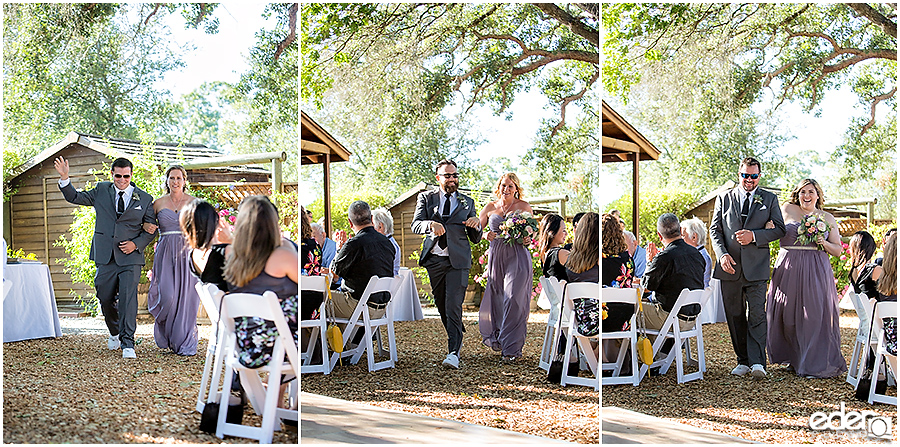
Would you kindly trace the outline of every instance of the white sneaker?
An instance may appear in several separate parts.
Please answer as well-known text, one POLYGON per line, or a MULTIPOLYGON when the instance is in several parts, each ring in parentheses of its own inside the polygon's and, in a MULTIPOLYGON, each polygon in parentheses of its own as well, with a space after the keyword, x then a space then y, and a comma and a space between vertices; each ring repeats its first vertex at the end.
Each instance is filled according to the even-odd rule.
POLYGON ((445 369, 459 369, 459 358, 457 354, 452 352, 447 355, 442 364, 445 369))
POLYGON ((732 375, 743 376, 752 370, 751 369, 751 368, 746 365, 740 364, 734 368, 731 372, 732 375))
POLYGON ((121 343, 118 336, 114 336, 110 335, 107 342, 107 346, 109 350, 116 350, 120 349, 121 343))
POLYGON ((755 364, 751 366, 750 375, 755 379, 762 379, 766 377, 766 372, 763 365, 759 364, 755 364))
POLYGON ((135 350, 132 348, 123 348, 122 351, 122 355, 123 359, 135 359, 136 357, 135 350))

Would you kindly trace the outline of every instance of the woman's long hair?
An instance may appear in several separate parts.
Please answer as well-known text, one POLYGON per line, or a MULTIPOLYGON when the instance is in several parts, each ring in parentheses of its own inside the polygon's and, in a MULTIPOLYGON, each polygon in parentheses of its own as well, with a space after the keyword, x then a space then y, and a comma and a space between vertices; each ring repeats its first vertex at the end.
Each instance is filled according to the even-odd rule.
POLYGON ((851 267, 853 269, 868 262, 872 257, 876 249, 876 245, 873 236, 869 233, 865 231, 857 231, 850 239, 849 244, 851 267))
POLYGON ((880 295, 889 296, 897 294, 897 234, 895 233, 886 240, 884 247, 883 272, 878 282, 877 289, 880 295))
POLYGON ((239 207, 239 212, 235 223, 234 238, 231 251, 227 257, 224 272, 224 276, 227 282, 240 288, 262 273, 266 263, 272 253, 281 243, 281 239, 276 208, 266 196, 256 195, 245 198, 239 207))
POLYGON ((539 256, 541 260, 544 260, 546 253, 549 251, 551 242, 555 239, 557 235, 565 226, 565 221, 560 215, 553 213, 549 213, 542 218, 539 228, 539 237, 538 242, 539 256))
POLYGON ((313 233, 309 217, 305 209, 301 206, 300 212, 301 224, 301 239, 309 239, 313 237, 313 233))
POLYGON ((194 199, 182 208, 179 217, 179 222, 181 230, 185 238, 185 242, 193 249, 208 249, 215 234, 219 217, 214 207, 207 202, 199 199, 194 199))
POLYGON ((576 273, 582 273, 590 269, 599 265, 600 242, 599 221, 599 214, 591 212, 584 215, 580 221, 575 233, 572 249, 567 261, 566 266, 568 269, 576 273))
POLYGON ((610 256, 617 256, 627 250, 627 246, 622 227, 618 218, 611 214, 607 213, 603 215, 602 224, 603 254, 610 256))

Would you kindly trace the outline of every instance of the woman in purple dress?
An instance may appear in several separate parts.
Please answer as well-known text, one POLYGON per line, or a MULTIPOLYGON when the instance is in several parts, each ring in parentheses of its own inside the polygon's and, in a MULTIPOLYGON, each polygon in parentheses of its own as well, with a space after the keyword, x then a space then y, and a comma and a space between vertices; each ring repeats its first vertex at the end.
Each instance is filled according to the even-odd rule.
POLYGON ((531 286, 533 279, 532 260, 529 252, 522 244, 508 244, 502 237, 498 237, 500 226, 508 215, 515 212, 533 213, 531 206, 521 198, 524 192, 515 173, 508 173, 501 176, 494 191, 497 201, 488 203, 479 216, 481 228, 489 227, 490 231, 484 233, 484 238, 490 241, 487 271, 487 285, 480 305, 479 318, 479 329, 485 345, 502 354, 501 362, 512 363, 521 357, 526 335, 526 328, 530 310, 531 286))
POLYGON ((197 279, 191 272, 190 252, 185 243, 179 224, 179 213, 183 207, 195 198, 185 193, 186 172, 183 167, 174 164, 165 172, 166 181, 165 186, 167 194, 157 199, 153 204, 159 224, 160 238, 156 247, 148 298, 148 310, 155 319, 154 330, 154 338, 158 347, 170 350, 179 355, 196 355, 198 340, 196 320, 200 299, 195 287, 197 279))
POLYGON ((804 178, 792 192, 790 201, 781 206, 787 232, 780 242, 782 249, 777 259, 767 299, 767 319, 768 327, 767 348, 770 363, 788 364, 798 375, 809 378, 821 378, 834 377, 847 371, 846 362, 841 353, 839 326, 838 298, 829 256, 839 256, 842 250, 840 236, 834 216, 822 210, 823 194, 817 181, 804 178), (820 235, 815 242, 805 244, 797 243, 798 231, 804 216, 817 213, 830 227, 825 236, 820 235))

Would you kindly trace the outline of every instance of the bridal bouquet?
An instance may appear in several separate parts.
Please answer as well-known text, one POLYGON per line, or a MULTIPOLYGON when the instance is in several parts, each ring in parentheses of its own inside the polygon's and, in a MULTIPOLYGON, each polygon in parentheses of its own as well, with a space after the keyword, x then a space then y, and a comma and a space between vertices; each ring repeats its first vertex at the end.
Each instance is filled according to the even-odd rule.
MULTIPOLYGON (((817 242, 818 235, 825 237, 827 231, 831 229, 829 224, 818 214, 812 213, 803 217, 798 228, 797 242, 804 245, 817 242)), ((818 245, 819 250, 823 249, 822 245, 818 245)))
POLYGON ((538 235, 538 222, 529 212, 514 212, 507 215, 505 219, 500 225, 500 236, 502 236, 507 244, 517 243, 523 245, 528 246, 532 244, 538 235))

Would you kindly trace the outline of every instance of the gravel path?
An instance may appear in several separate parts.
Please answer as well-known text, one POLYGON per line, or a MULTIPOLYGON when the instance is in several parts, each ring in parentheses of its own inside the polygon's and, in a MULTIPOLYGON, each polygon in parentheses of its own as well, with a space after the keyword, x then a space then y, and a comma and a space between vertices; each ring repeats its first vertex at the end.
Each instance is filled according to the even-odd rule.
MULTIPOLYGON (((224 441, 198 429, 200 416, 194 409, 204 363, 210 324, 200 324, 199 355, 187 357, 178 356, 155 346, 152 335, 152 324, 139 324, 136 333, 136 360, 123 360, 119 351, 110 351, 105 348, 107 333, 102 318, 61 318, 63 337, 8 343, 3 344, 3 443, 179 443, 201 444, 238 443, 256 443, 249 439, 227 437, 224 441)), ((298 444, 297 432, 275 431, 274 443, 298 444)), ((244 414, 244 423, 259 425, 260 420, 248 405, 244 414)))

